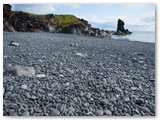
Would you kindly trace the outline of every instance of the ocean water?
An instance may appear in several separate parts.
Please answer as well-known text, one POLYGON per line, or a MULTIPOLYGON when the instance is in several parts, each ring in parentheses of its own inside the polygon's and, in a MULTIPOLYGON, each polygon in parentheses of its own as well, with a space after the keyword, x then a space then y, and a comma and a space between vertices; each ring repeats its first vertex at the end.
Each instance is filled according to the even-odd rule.
POLYGON ((155 43, 156 39, 155 41, 155 35, 156 37, 155 32, 141 31, 137 32, 136 30, 136 32, 132 32, 132 34, 130 35, 122 36, 112 35, 112 38, 117 39, 129 39, 131 41, 135 41, 146 42, 155 43))

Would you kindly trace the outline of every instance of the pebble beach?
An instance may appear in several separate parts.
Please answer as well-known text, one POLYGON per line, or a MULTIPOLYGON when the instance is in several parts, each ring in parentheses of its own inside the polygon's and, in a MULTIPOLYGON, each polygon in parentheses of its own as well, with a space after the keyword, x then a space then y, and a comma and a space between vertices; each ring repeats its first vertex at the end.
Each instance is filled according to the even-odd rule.
POLYGON ((76 35, 56 33, 48 33, 4 32, 3 35, 3 100, 3 115, 6 116, 155 116, 155 43, 128 41, 98 38, 89 36, 76 35), (15 42, 14 44, 10 44, 11 40, 15 42))

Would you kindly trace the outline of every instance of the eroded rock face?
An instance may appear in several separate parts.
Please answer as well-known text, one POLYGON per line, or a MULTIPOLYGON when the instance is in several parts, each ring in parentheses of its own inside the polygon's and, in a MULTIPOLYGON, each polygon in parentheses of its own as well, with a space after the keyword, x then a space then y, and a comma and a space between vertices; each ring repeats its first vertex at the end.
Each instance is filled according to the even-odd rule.
POLYGON ((127 29, 124 28, 125 23, 123 23, 125 22, 120 19, 118 19, 117 28, 116 35, 128 35, 132 33, 133 32, 131 32, 127 29))
POLYGON ((3 30, 6 31, 12 32, 15 31, 12 25, 10 25, 9 20, 11 13, 11 5, 7 4, 4 4, 3 7, 3 30))

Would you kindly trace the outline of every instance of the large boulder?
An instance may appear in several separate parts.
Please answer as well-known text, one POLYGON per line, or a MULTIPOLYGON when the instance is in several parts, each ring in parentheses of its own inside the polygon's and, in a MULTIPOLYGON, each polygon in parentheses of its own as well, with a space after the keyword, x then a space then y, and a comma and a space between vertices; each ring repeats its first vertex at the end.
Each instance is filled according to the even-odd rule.
POLYGON ((125 22, 120 19, 118 19, 117 28, 116 35, 127 35, 133 33, 131 32, 127 29, 124 28, 125 23, 123 23, 125 22))

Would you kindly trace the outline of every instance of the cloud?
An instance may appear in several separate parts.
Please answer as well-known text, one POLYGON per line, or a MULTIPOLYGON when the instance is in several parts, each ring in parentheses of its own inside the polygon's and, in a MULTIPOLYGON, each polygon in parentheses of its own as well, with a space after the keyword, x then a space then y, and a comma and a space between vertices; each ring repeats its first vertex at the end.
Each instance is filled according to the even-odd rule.
MULTIPOLYGON (((55 12, 56 9, 55 9, 54 5, 48 4, 30 4, 32 5, 28 4, 24 4, 26 5, 20 5, 17 7, 21 7, 16 9, 21 9, 21 11, 30 12, 28 13, 42 14, 46 14, 55 12)), ((15 10, 15 7, 14 8, 15 10)))
POLYGON ((125 28, 130 30, 133 31, 154 31, 155 29, 155 18, 154 14, 151 14, 147 16, 135 17, 133 18, 125 16, 100 16, 96 15, 82 16, 78 16, 78 17, 86 19, 89 23, 91 23, 93 27, 98 27, 102 29, 111 30, 116 30, 117 26, 117 23, 118 19, 122 19, 125 23, 125 28))
POLYGON ((66 7, 73 8, 74 9, 81 8, 80 4, 62 4, 66 7))

